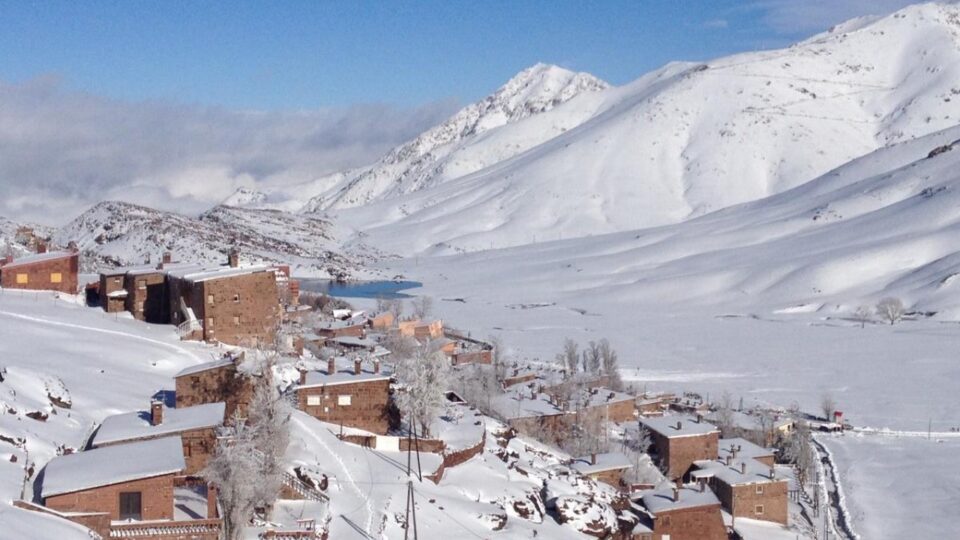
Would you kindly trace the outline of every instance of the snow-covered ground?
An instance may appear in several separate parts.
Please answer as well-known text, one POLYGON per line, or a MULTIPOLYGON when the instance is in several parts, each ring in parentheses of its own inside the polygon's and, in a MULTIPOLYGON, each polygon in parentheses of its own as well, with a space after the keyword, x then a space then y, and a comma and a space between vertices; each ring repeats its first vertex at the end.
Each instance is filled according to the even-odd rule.
POLYGON ((960 440, 919 437, 897 437, 873 435, 848 435, 821 438, 831 451, 839 473, 845 496, 845 503, 851 514, 853 530, 863 539, 878 540, 909 538, 925 539, 954 537, 958 531, 957 516, 957 505, 960 500, 960 440))

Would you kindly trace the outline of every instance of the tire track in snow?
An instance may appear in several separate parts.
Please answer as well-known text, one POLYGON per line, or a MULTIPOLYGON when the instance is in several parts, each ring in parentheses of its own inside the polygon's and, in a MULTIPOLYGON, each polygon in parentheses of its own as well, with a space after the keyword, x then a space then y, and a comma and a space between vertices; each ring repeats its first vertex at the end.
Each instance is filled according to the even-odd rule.
POLYGON ((0 315, 36 323, 67 328, 79 329, 84 331, 101 333, 109 335, 114 335, 158 345, 188 356, 195 359, 203 361, 204 359, 199 356, 192 351, 167 342, 141 336, 131 333, 88 326, 51 320, 40 317, 29 316, 18 313, 5 311, 0 311, 0 315))
POLYGON ((363 492, 352 475, 349 468, 338 453, 332 450, 323 438, 314 433, 300 418, 294 418, 298 425, 316 441, 329 455, 333 457, 343 472, 348 484, 357 495, 364 501, 363 505, 366 513, 366 522, 363 529, 368 538, 373 538, 370 531, 372 526, 374 512, 372 502, 368 494, 363 492))

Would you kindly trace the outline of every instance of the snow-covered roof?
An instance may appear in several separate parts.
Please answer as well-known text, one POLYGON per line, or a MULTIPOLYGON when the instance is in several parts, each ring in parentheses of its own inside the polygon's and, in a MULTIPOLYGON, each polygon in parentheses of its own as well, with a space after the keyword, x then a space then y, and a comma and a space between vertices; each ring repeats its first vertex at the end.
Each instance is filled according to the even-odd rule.
POLYGON ((702 489, 697 485, 684 485, 678 491, 678 498, 674 501, 674 492, 672 486, 667 485, 644 493, 642 497, 643 505, 654 514, 669 511, 711 505, 720 505, 720 501, 710 489, 702 489))
POLYGON ((307 372, 305 382, 296 388, 308 388, 384 380, 389 380, 392 374, 383 369, 387 366, 381 364, 381 373, 374 373, 370 362, 362 362, 360 375, 355 374, 355 362, 353 358, 340 357, 335 360, 335 369, 333 373, 329 373, 326 367, 321 370, 307 372))
POLYGON ((492 407, 507 419, 515 419, 566 414, 563 410, 556 405, 550 402, 549 397, 544 393, 538 393, 532 398, 528 387, 524 386, 517 389, 511 388, 505 393, 494 397, 492 401, 492 407))
POLYGON ((768 521, 764 521, 741 517, 737 517, 733 524, 733 528, 742 540, 795 540, 798 536, 797 531, 791 529, 780 524, 768 521))
POLYGON ((601 387, 583 391, 588 395, 586 402, 589 407, 598 406, 625 401, 634 401, 635 397, 629 394, 612 390, 607 388, 601 387))
POLYGON ((737 437, 736 438, 720 439, 718 445, 718 457, 724 459, 728 456, 754 459, 764 457, 770 457, 774 456, 774 450, 759 446, 743 438, 737 437))
POLYGON ((228 357, 223 358, 187 367, 183 369, 173 377, 176 378, 201 372, 226 366, 234 363, 235 359, 228 357))
MULTIPOLYGON (((761 416, 758 414, 750 414, 738 411, 730 411, 730 417, 733 427, 747 431, 759 431, 763 429, 761 416)), ((770 416, 768 428, 780 428, 791 425, 794 422, 788 417, 783 417, 775 419, 770 416)), ((709 421, 718 421, 718 413, 714 412, 706 416, 709 421)))
POLYGON ((25 256, 23 257, 17 258, 3 266, 6 269, 37 263, 78 256, 77 252, 63 251, 57 251, 55 252, 50 252, 25 256))
POLYGON ((183 471, 185 467, 181 438, 175 436, 133 443, 110 446, 58 457, 51 460, 45 468, 41 496, 45 498, 56 495, 183 471))
POLYGON ((670 416, 642 418, 639 421, 650 430, 668 438, 703 435, 716 432, 720 433, 717 427, 705 421, 697 421, 688 417, 680 415, 674 415, 670 416))
POLYGON ((158 273, 171 273, 174 271, 179 271, 183 272, 190 271, 197 271, 203 268, 202 266, 196 263, 165 263, 162 269, 158 269, 155 265, 146 265, 128 268, 126 273, 133 276, 140 275, 158 273))
POLYGON ((771 468, 751 458, 732 460, 729 466, 725 461, 715 460, 700 460, 693 462, 699 470, 694 472, 693 476, 710 476, 732 486, 739 485, 777 482, 781 481, 786 482, 789 476, 774 468, 771 472, 771 468), (708 475, 697 475, 701 471, 708 475))
POLYGON ((231 267, 232 266, 211 267, 197 267, 193 266, 181 269, 174 269, 167 271, 168 275, 191 282, 202 282, 217 279, 233 277, 261 272, 271 271, 271 267, 264 265, 251 265, 247 266, 231 267))
POLYGON ((348 319, 344 320, 323 321, 317 324, 316 329, 341 329, 355 327, 364 325, 365 321, 354 319, 348 319))
POLYGON ((572 468, 585 475, 593 474, 605 471, 630 468, 632 465, 629 459, 623 454, 616 452, 600 453, 596 454, 595 459, 596 463, 592 463, 592 456, 584 456, 575 459, 571 466, 572 468))
POLYGON ((339 337, 330 338, 328 342, 343 346, 354 347, 361 347, 373 350, 377 345, 375 341, 370 339, 351 336, 343 336, 339 337))
POLYGON ((125 289, 121 289, 117 290, 107 294, 108 299, 109 298, 124 298, 128 296, 128 291, 125 289))
POLYGON ((158 425, 151 425, 150 418, 150 412, 133 412, 114 415, 106 418, 97 432, 93 441, 94 447, 110 443, 180 433, 189 430, 213 427, 223 424, 225 412, 225 406, 224 402, 219 402, 183 408, 163 409, 162 423, 158 425))

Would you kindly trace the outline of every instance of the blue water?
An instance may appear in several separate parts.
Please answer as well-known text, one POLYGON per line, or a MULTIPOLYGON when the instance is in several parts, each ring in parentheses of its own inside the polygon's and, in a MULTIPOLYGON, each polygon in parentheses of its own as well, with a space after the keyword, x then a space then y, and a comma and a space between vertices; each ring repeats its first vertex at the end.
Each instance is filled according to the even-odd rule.
POLYGON ((299 279, 301 291, 306 291, 324 293, 334 297, 351 298, 374 298, 395 299, 412 298, 412 295, 405 294, 400 291, 421 287, 423 283, 412 281, 371 281, 349 282, 339 282, 331 280, 313 279, 299 279))

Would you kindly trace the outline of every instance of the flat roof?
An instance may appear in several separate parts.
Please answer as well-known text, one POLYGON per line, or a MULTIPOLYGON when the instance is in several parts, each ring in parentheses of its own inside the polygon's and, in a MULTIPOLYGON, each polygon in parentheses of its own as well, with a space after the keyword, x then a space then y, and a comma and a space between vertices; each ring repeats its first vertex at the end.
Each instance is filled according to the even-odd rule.
POLYGON ((727 455, 734 457, 750 458, 771 457, 775 454, 774 450, 762 447, 740 437, 720 439, 718 445, 718 458, 725 459, 727 455))
POLYGON ((575 459, 570 467, 582 474, 592 474, 605 471, 629 468, 633 466, 628 457, 623 454, 617 452, 597 453, 595 459, 596 463, 592 463, 594 456, 583 456, 575 459))
POLYGON ((698 422, 694 419, 683 415, 673 415, 669 416, 641 418, 640 423, 652 431, 669 438, 704 435, 712 433, 719 433, 719 429, 714 425, 702 420, 698 422))
POLYGON ((184 376, 222 367, 235 363, 236 359, 230 357, 223 358, 190 366, 181 370, 181 371, 174 375, 174 378, 178 378, 184 376))
POLYGON ((361 372, 358 376, 355 372, 354 358, 338 357, 335 361, 335 369, 331 374, 325 366, 322 370, 307 371, 305 383, 299 384, 296 388, 309 388, 385 380, 391 379, 392 373, 384 372, 385 365, 381 363, 381 373, 374 373, 370 362, 362 362, 361 372))
POLYGON ((45 467, 41 496, 47 497, 151 477, 180 472, 185 470, 182 444, 180 436, 175 436, 139 442, 110 446, 53 458, 45 467))
POLYGON ((678 492, 678 499, 674 500, 673 486, 666 485, 646 492, 642 495, 642 503, 651 513, 657 513, 696 507, 714 505, 720 506, 720 501, 709 488, 704 488, 702 492, 700 486, 683 485, 678 492))
POLYGON ((92 444, 98 446, 116 442, 175 434, 190 430, 219 426, 223 423, 225 415, 225 402, 203 404, 190 407, 169 409, 164 406, 163 410, 162 423, 158 425, 151 425, 149 411, 139 411, 114 415, 106 418, 97 432, 92 444))
POLYGON ((788 482, 788 476, 782 472, 778 472, 776 467, 772 468, 751 458, 733 460, 729 466, 725 461, 713 460, 700 460, 693 462, 699 470, 704 472, 728 485, 734 486, 752 484, 765 484, 775 482, 788 482))
POLYGON ((10 268, 65 258, 78 257, 78 253, 67 251, 58 251, 39 254, 30 255, 14 259, 14 260, 4 265, 2 267, 8 269, 10 268))
POLYGON ((184 268, 178 268, 166 270, 170 276, 192 282, 202 282, 217 279, 233 277, 255 273, 272 271, 273 267, 265 265, 251 265, 238 267, 222 266, 209 267, 191 266, 184 268))

